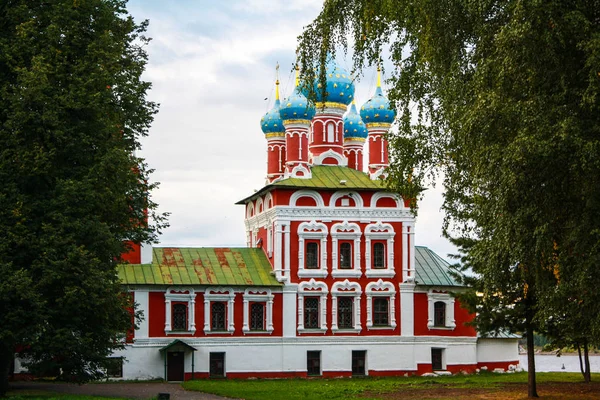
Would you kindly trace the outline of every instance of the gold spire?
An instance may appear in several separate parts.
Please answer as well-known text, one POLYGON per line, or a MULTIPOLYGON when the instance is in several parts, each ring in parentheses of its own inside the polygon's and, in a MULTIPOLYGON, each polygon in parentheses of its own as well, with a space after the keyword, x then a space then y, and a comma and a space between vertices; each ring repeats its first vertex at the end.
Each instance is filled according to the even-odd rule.
POLYGON ((297 63, 295 66, 295 87, 298 87, 299 85, 299 67, 297 63))
POLYGON ((279 65, 277 62, 276 67, 276 101, 279 100, 280 100, 279 87, 279 65))
POLYGON ((381 87, 381 69, 380 65, 378 65, 377 70, 377 86, 378 88, 381 87))

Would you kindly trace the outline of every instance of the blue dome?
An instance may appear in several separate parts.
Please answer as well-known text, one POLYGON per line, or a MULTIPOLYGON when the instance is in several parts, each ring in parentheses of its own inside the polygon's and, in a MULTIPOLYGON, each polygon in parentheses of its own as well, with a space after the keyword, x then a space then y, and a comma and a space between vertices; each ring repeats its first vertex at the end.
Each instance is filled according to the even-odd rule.
POLYGON ((374 96, 364 104, 361 108, 360 114, 364 122, 368 127, 372 124, 382 123, 386 124, 390 124, 394 121, 395 115, 395 111, 390 106, 389 100, 384 95, 381 88, 378 85, 374 96))
POLYGON ((284 121, 298 119, 311 121, 315 114, 315 108, 300 91, 298 86, 293 92, 288 98, 284 99, 283 104, 279 111, 280 118, 284 121))
POLYGON ((314 83, 314 88, 316 95, 316 101, 321 102, 340 103, 344 105, 350 104, 354 97, 355 87, 350 74, 344 69, 332 61, 327 64, 326 75, 326 92, 327 96, 323 97, 320 83, 318 83, 318 73, 316 78, 317 82, 314 83))
POLYGON ((281 133, 285 132, 282 120, 279 113, 280 107, 280 100, 277 99, 275 102, 274 107, 263 116, 261 120, 261 127, 262 131, 266 134, 273 133, 281 133))
POLYGON ((355 104, 352 104, 349 113, 345 116, 343 120, 344 126, 344 138, 367 138, 368 132, 366 127, 357 111, 355 104))

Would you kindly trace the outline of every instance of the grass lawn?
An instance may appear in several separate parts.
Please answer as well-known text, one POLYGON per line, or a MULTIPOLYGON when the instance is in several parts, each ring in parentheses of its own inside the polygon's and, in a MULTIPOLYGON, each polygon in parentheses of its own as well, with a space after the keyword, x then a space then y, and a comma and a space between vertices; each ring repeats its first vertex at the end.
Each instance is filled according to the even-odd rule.
MULTIPOLYGON (((447 400, 460 398, 479 399, 519 399, 526 398, 527 390, 527 372, 511 374, 500 374, 486 373, 475 375, 468 375, 429 377, 359 378, 347 379, 285 379, 267 380, 263 379, 253 380, 203 380, 189 381, 182 384, 185 389, 205 392, 233 398, 252 400, 316 400, 321 399, 328 400, 358 398, 367 399, 430 399, 447 400)), ((600 374, 592 374, 592 385, 583 384, 581 373, 537 373, 538 392, 543 399, 575 400, 600 398, 600 374)))

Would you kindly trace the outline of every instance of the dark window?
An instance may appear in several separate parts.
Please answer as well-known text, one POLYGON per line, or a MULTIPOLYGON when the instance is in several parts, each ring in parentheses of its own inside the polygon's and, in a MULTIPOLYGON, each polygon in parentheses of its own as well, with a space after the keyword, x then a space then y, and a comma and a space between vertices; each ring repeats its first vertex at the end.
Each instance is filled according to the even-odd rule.
POLYGON ((439 301, 434 303, 434 326, 441 327, 445 326, 446 316, 446 304, 443 302, 439 301))
POLYGON ((373 302, 373 326, 389 326, 389 303, 388 298, 375 298, 373 302))
POLYGON ((340 269, 351 269, 352 267, 351 259, 352 257, 352 247, 350 243, 341 243, 340 246, 340 269))
POLYGON ((365 374, 366 355, 366 351, 352 351, 352 376, 364 376, 365 374))
POLYGON ((225 324, 226 317, 226 307, 225 303, 221 302, 213 302, 211 306, 211 330, 216 331, 225 331, 226 322, 225 324))
POLYGON ((260 331, 264 330, 264 303, 253 303, 251 306, 251 313, 250 330, 256 331, 260 331))
POLYGON ((383 243, 375 243, 373 246, 373 268, 376 269, 381 269, 385 268, 385 247, 383 243))
POLYGON ((443 349, 432 348, 431 350, 432 364, 432 369, 435 370, 443 370, 443 361, 442 363, 443 355, 443 349))
POLYGON ((319 328, 319 299, 312 297, 308 297, 304 299, 304 327, 310 329, 314 329, 319 328))
POLYGON ((321 375, 320 361, 321 359, 321 351, 307 351, 307 376, 317 376, 321 375))
POLYGON ((172 330, 177 331, 185 331, 188 329, 187 322, 187 313, 188 315, 187 305, 183 304, 174 304, 172 307, 172 330))
POLYGON ((116 358, 106 358, 106 373, 107 377, 112 377, 119 378, 123 377, 123 360, 120 356, 116 358))
POLYGON ((318 269, 319 267, 318 257, 319 249, 319 245, 315 242, 308 242, 306 245, 306 262, 305 267, 308 269, 318 269))
POLYGON ((348 297, 342 297, 338 299, 338 328, 343 329, 348 329, 353 328, 353 299, 348 297))
POLYGON ((209 373, 211 378, 221 378, 225 376, 225 352, 211 352, 209 358, 209 373))

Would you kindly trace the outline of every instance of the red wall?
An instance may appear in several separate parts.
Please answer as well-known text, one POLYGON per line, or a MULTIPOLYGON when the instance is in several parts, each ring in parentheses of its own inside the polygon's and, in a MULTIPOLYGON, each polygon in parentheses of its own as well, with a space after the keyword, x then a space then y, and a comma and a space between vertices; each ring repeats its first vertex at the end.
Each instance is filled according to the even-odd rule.
POLYGON ((414 320, 415 324, 414 331, 415 336, 476 336, 475 328, 464 325, 473 319, 473 316, 460 306, 459 300, 455 300, 454 309, 456 328, 452 330, 444 329, 430 329, 427 327, 428 313, 428 299, 426 293, 415 293, 414 298, 414 320))

